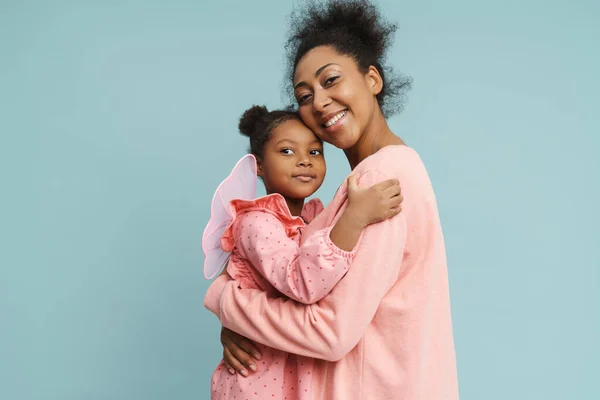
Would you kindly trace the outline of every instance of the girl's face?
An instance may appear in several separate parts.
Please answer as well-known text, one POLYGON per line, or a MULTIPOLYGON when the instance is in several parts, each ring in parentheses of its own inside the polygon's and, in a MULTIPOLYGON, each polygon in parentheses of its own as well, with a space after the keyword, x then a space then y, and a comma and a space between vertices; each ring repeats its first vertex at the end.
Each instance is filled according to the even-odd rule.
POLYGON ((321 185, 324 179, 326 168, 323 152, 322 142, 300 120, 289 120, 274 128, 265 146, 262 159, 258 161, 258 175, 262 177, 267 193, 278 193, 286 198, 295 199, 304 199, 312 195, 321 185))
POLYGON ((363 133, 368 129, 374 118, 375 112, 379 107, 376 96, 382 89, 382 82, 381 77, 375 68, 371 67, 365 74, 361 72, 353 58, 340 54, 333 48, 329 46, 320 46, 311 50, 304 55, 297 64, 294 76, 294 94, 298 102, 300 116, 307 126, 321 139, 341 149, 349 149, 356 145, 363 133))

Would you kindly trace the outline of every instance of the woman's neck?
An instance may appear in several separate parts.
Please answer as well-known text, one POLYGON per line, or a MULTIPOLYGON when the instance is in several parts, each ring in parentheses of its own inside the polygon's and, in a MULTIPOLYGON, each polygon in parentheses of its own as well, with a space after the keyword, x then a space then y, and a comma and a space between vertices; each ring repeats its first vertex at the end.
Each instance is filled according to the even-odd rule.
POLYGON ((366 158, 374 154, 383 147, 391 145, 405 145, 404 141, 393 133, 390 129, 379 108, 377 113, 368 125, 356 144, 351 148, 344 150, 351 168, 353 169, 366 158))

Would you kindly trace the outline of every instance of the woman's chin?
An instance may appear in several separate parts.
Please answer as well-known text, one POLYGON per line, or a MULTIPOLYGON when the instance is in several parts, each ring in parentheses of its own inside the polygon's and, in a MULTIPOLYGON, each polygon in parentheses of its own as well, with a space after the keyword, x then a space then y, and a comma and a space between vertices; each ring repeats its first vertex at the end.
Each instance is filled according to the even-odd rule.
POLYGON ((343 150, 347 150, 355 146, 357 140, 351 137, 338 137, 340 138, 335 138, 335 139, 328 142, 330 144, 339 149, 343 150))

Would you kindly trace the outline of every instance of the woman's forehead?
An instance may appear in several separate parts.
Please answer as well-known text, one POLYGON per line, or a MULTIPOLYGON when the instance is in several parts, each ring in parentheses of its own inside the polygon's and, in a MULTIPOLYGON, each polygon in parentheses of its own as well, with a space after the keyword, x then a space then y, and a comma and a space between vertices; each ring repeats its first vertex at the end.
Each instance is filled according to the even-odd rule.
POLYGON ((312 49, 305 54, 297 63, 294 75, 294 84, 296 84, 302 80, 307 80, 316 77, 325 68, 331 65, 336 65, 343 68, 354 63, 354 61, 351 57, 341 54, 332 47, 330 46, 320 46, 312 49))

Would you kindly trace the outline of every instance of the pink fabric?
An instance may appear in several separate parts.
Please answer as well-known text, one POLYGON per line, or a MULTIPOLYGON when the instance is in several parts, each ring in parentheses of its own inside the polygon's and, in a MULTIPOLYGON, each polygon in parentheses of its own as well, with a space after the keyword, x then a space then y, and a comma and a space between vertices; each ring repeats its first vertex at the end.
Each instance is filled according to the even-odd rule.
MULTIPOLYGON (((299 241, 306 221, 310 221, 324 208, 320 200, 312 200, 305 205, 301 217, 292 216, 282 196, 274 194, 249 201, 237 200, 231 201, 230 212, 234 219, 223 235, 221 243, 223 250, 232 252, 227 269, 228 274, 235 279, 240 288, 260 289, 271 296, 286 296, 307 304, 314 302, 325 296, 344 275, 355 253, 340 250, 331 243, 328 229, 315 233, 300 246, 299 241)), ((259 345, 263 357, 259 363, 260 371, 247 378, 229 375, 221 362, 212 376, 211 399, 300 399, 311 394, 313 359, 294 355, 259 345)))
POLYGON ((251 154, 245 154, 236 164, 227 178, 220 183, 213 196, 211 204, 210 218, 204 230, 202 238, 202 248, 205 256, 204 265, 204 275, 206 279, 213 279, 227 262, 230 254, 221 248, 221 239, 224 232, 233 219, 229 211, 229 205, 232 200, 237 199, 254 199, 256 195, 257 171, 257 165, 255 156, 251 154))
MULTIPOLYGON (((363 161, 353 171, 359 175, 359 186, 365 187, 392 177, 399 179, 404 199, 402 213, 392 219, 367 227, 358 246, 352 268, 327 296, 315 304, 306 305, 271 296, 255 289, 242 289, 225 275, 213 281, 205 297, 205 306, 219 317, 223 325, 257 342, 298 355, 315 358, 310 399, 329 400, 369 400, 392 399, 415 400, 458 400, 458 389, 444 241, 435 198, 428 175, 417 153, 406 146, 387 146, 363 161)), ((336 222, 344 208, 346 187, 344 183, 329 206, 307 227, 303 240, 336 222)))

